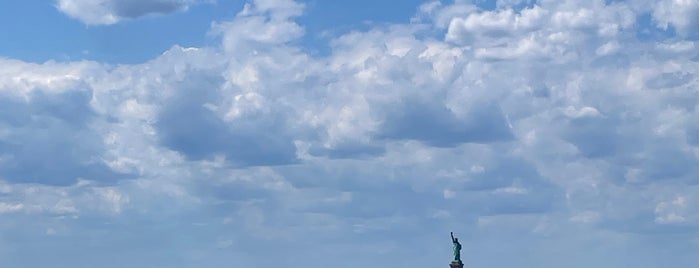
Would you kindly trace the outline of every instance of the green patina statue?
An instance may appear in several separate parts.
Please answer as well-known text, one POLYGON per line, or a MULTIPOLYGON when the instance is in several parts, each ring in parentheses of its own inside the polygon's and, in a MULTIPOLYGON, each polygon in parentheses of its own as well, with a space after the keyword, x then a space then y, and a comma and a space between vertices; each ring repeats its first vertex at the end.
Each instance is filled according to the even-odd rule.
POLYGON ((458 238, 454 238, 453 233, 452 231, 451 233, 451 237, 453 245, 453 249, 454 259, 455 262, 461 262, 460 253, 461 249, 461 245, 458 240, 458 238))

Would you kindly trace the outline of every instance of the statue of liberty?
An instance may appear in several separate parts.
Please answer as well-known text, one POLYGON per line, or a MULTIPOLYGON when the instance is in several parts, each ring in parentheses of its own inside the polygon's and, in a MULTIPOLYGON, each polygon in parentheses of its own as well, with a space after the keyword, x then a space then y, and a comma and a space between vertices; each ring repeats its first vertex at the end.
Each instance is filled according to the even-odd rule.
POLYGON ((451 233, 451 237, 453 245, 454 262, 458 262, 461 263, 460 252, 462 247, 458 240, 458 238, 454 238, 453 233, 452 231, 451 233))

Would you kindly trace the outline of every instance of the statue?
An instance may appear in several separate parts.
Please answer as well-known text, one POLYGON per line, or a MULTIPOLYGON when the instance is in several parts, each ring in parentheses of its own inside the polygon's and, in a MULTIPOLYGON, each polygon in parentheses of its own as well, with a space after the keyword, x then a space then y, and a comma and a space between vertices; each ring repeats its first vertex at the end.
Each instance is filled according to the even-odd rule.
POLYGON ((453 236, 453 232, 450 232, 453 245, 454 262, 456 262, 461 263, 460 252, 462 247, 458 240, 458 238, 456 238, 453 236))

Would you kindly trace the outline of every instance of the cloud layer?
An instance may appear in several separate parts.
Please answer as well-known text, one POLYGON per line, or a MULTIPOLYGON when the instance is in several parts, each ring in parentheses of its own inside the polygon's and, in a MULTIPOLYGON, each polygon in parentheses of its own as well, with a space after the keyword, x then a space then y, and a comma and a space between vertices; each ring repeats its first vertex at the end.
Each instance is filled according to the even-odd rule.
POLYGON ((151 14, 166 14, 178 11, 186 10, 189 6, 199 1, 195 0, 57 0, 56 7, 62 12, 69 16, 89 25, 97 25, 101 24, 108 25, 117 23, 123 19, 136 18, 151 14))
MULTIPOLYGON (((0 228, 16 234, 0 239, 0 255, 7 264, 43 265, 42 261, 83 266, 105 260, 107 252, 120 252, 154 266, 198 267, 205 261, 213 266, 234 263, 241 267, 284 263, 291 267, 312 267, 335 260, 341 268, 380 264, 432 266, 449 260, 448 230, 454 230, 466 241, 464 255, 474 267, 507 266, 556 267, 573 262, 572 267, 657 267, 663 262, 685 267, 697 260, 690 252, 699 248, 698 171, 697 48, 693 39, 696 13, 689 1, 510 1, 501 1, 490 11, 459 0, 450 4, 432 2, 422 5, 410 24, 377 25, 333 38, 328 56, 311 56, 295 43, 305 31, 294 19, 303 14, 303 5, 289 0, 248 2, 233 20, 213 23, 212 30, 221 43, 213 47, 187 48, 176 46, 143 64, 117 66, 90 62, 32 64, 8 59, 0 60, 0 179, 0 214, 9 217, 0 228), (51 249, 76 240, 87 246, 60 250, 40 261, 21 257, 32 249, 51 249), (81 250, 93 251, 92 259, 58 257, 79 255, 81 250), (45 241, 35 247, 26 243, 8 247, 24 239, 45 241), (647 38, 660 31, 676 31, 666 38, 647 38), (274 260, 267 258, 270 246, 278 250, 274 260)), ((59 9, 90 24, 107 24, 149 13, 184 9, 191 1, 102 2, 59 1, 59 9)), ((104 267, 126 266, 121 260, 104 267)))

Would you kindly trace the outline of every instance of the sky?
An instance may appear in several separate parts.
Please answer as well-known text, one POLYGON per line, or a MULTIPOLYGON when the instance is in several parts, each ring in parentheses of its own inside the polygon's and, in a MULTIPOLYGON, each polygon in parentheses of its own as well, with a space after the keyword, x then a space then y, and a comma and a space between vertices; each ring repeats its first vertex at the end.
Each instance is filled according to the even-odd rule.
POLYGON ((237 267, 446 267, 452 259, 451 230, 462 241, 465 267, 639 267, 694 267, 699 260, 699 46, 699 2, 691 0, 405 0, 309 1, 275 0, 28 0, 3 2, 0 11, 0 247, 0 267, 237 267))

